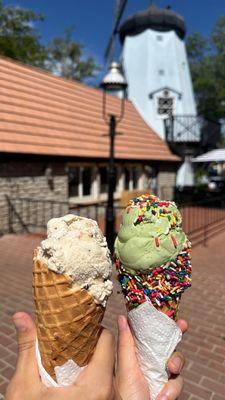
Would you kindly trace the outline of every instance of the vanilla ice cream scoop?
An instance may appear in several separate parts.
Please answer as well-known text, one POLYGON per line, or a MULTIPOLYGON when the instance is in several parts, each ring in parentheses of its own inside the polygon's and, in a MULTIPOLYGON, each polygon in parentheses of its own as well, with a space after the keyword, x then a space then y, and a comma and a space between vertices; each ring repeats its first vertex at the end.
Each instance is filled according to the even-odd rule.
POLYGON ((71 214, 59 218, 55 218, 50 220, 47 225, 47 239, 41 242, 41 245, 38 250, 38 256, 39 260, 44 260, 48 268, 53 271, 62 274, 68 274, 73 280, 73 284, 77 289, 84 288, 92 295, 96 303, 105 306, 107 299, 112 292, 112 283, 109 278, 112 270, 112 264, 109 250, 107 246, 106 240, 98 226, 96 221, 71 214))

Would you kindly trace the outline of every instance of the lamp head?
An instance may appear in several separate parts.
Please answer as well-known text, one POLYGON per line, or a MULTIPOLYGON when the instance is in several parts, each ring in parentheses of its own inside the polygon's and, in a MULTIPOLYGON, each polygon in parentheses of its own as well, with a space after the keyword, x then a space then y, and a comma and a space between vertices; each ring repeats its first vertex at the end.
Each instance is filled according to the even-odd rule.
POLYGON ((109 69, 107 73, 103 79, 100 85, 104 90, 108 92, 121 91, 125 91, 127 87, 127 83, 121 71, 120 65, 116 62, 115 61, 110 64, 109 69))

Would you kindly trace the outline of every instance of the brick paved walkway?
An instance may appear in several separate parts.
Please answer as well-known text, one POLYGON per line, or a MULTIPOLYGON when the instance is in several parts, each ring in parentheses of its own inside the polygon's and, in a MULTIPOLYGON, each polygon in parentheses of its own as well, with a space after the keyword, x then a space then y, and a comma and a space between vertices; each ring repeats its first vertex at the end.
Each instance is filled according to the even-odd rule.
MULTIPOLYGON (((185 382, 185 390, 179 400, 225 400, 225 269, 225 232, 216 238, 212 239, 207 248, 199 246, 193 250, 193 262, 194 266, 193 279, 193 287, 183 296, 180 316, 188 320, 190 327, 183 340, 181 347, 187 361, 184 372, 185 382)), ((6 386, 13 373, 16 359, 16 345, 14 328, 11 323, 11 315, 16 311, 21 310, 32 312, 31 284, 32 260, 31 256, 32 250, 39 242, 39 238, 32 236, 20 236, 8 235, 0 238, 0 249, 1 257, 0 266, 1 270, 0 291, 1 310, 0 329, 0 393, 3 394, 6 386)), ((110 301, 105 320, 107 326, 116 331, 116 315, 124 310, 123 301, 116 289, 114 294, 110 301)))

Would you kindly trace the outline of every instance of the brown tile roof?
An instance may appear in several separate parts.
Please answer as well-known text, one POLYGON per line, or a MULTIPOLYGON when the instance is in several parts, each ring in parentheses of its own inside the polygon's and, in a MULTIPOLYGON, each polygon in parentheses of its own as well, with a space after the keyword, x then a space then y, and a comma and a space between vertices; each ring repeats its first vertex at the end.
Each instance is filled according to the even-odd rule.
MULTIPOLYGON (((102 117, 102 91, 79 83, 66 80, 36 68, 31 67, 0 57, 0 152, 68 156, 99 157, 108 158, 109 145, 107 133, 108 128, 102 117)), ((131 103, 127 100, 125 108, 125 115, 123 120, 118 126, 117 131, 123 134, 116 137, 115 156, 119 159, 142 160, 166 160, 175 161, 179 158, 172 154, 165 143, 148 127, 131 103)), ((109 109, 114 113, 118 113, 121 101, 117 98, 108 95, 109 109)))

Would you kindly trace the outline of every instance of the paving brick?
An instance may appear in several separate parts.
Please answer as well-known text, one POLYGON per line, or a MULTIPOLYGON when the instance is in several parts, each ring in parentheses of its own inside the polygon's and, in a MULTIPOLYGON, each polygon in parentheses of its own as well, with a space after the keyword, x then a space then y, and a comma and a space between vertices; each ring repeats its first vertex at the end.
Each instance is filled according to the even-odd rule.
POLYGON ((211 400, 211 399, 213 392, 214 391, 206 389, 203 387, 199 386, 199 385, 192 382, 189 382, 189 386, 188 391, 189 389, 190 393, 199 397, 204 400, 211 400))
POLYGON ((189 400, 200 400, 201 398, 197 396, 191 395, 189 400))
MULTIPOLYGON (((180 316, 188 321, 190 326, 178 348, 186 355, 186 363, 184 371, 185 385, 184 391, 178 400, 220 400, 225 399, 220 390, 224 387, 223 380, 225 373, 225 316, 224 312, 225 295, 225 268, 220 260, 225 258, 225 232, 209 242, 208 247, 199 246, 193 249, 193 288, 184 295, 181 302, 180 316), (214 294, 211 289, 217 280, 220 275, 220 282, 217 286, 217 298, 222 300, 214 301, 214 294)), ((1 268, 0 296, 3 312, 0 321, 0 355, 2 353, 0 368, 0 394, 4 393, 5 387, 16 364, 16 354, 17 348, 15 330, 12 324, 11 316, 14 311, 24 310, 33 313, 31 282, 32 276, 32 250, 40 242, 38 237, 26 235, 20 236, 8 235, 0 238, 1 268), (7 376, 1 375, 4 368, 7 376), (9 286, 9 273, 12 278, 9 286)), ((117 332, 116 323, 118 314, 126 314, 124 300, 117 285, 110 299, 103 323, 116 334, 117 332)))
POLYGON ((225 365, 222 364, 212 360, 210 360, 208 364, 209 367, 212 368, 217 371, 224 374, 225 372, 225 365))
POLYGON ((191 396, 191 394, 187 392, 183 391, 183 392, 179 398, 179 400, 190 400, 191 396))
POLYGON ((9 380, 11 379, 14 373, 14 371, 15 369, 9 366, 7 367, 1 371, 1 375, 5 378, 9 380))
POLYGON ((203 378, 201 382, 202 386, 203 386, 208 389, 217 394, 224 396, 225 399, 225 382, 224 384, 217 382, 214 381, 208 378, 203 378))
POLYGON ((222 364, 224 360, 224 356, 219 354, 217 354, 213 352, 206 349, 200 349, 198 353, 201 356, 208 358, 208 360, 213 360, 218 362, 222 364))
POLYGON ((6 391, 7 385, 8 387, 9 381, 8 380, 4 380, 0 385, 0 393, 4 396, 6 391))
POLYGON ((1 371, 8 366, 8 364, 6 360, 0 360, 0 371, 1 371))
POLYGON ((225 384, 225 367, 224 369, 224 374, 222 374, 220 375, 218 380, 222 383, 225 384))
POLYGON ((187 382, 191 381, 197 383, 199 383, 202 378, 202 375, 199 373, 195 371, 194 372, 189 370, 185 369, 183 373, 183 376, 187 382))
POLYGON ((220 395, 215 394, 213 395, 211 400, 224 400, 225 397, 224 396, 220 396, 220 395))
POLYGON ((0 342, 3 346, 7 346, 13 343, 14 341, 12 337, 8 336, 7 337, 4 333, 3 335, 0 331, 0 342))
POLYGON ((202 377, 203 376, 208 377, 217 381, 218 380, 219 382, 221 375, 221 374, 216 371, 212 368, 205 366, 200 363, 195 362, 194 364, 193 362, 189 369, 191 372, 196 373, 202 377))
POLYGON ((219 335, 217 334, 213 336, 205 336, 205 342, 207 343, 207 347, 209 343, 216 345, 214 344, 216 344, 223 347, 224 345, 225 347, 225 340, 224 340, 222 335, 219 335))
POLYGON ((224 347, 220 346, 215 346, 213 350, 214 352, 219 354, 225 356, 225 344, 224 347))
POLYGON ((0 345, 0 359, 4 359, 6 357, 11 353, 9 349, 6 349, 4 346, 0 345))
POLYGON ((17 357, 16 353, 13 353, 9 355, 10 356, 5 357, 4 362, 8 363, 8 364, 14 368, 15 368, 16 364, 17 357))

